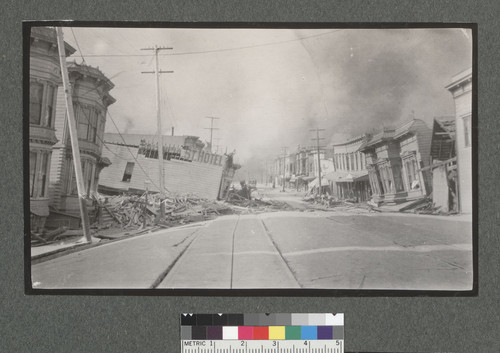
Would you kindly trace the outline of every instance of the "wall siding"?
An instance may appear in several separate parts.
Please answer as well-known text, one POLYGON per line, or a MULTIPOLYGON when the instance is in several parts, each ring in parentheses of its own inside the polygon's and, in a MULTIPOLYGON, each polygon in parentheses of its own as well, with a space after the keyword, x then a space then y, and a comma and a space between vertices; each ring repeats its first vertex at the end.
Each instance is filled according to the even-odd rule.
MULTIPOLYGON (((150 179, 148 186, 149 190, 154 191, 158 191, 157 185, 158 171, 158 159, 145 158, 143 154, 138 154, 138 148, 110 144, 106 144, 107 148, 103 148, 103 156, 111 159, 112 165, 103 169, 100 175, 99 182, 100 186, 122 190, 136 189, 143 190, 147 187, 145 181, 150 179), (134 162, 135 164, 130 182, 126 182, 122 181, 127 162, 134 162), (133 155, 148 174, 147 176, 131 155, 131 151, 133 155)), ((165 186, 170 192, 177 193, 193 193, 202 198, 213 199, 217 198, 222 177, 223 170, 223 166, 203 163, 181 161, 175 160, 164 160, 164 166, 165 186)))
POLYGON ((466 116, 470 116, 471 112, 472 97, 471 94, 471 85, 465 88, 469 91, 455 98, 456 110, 456 142, 458 165, 459 191, 460 205, 461 213, 472 213, 472 208, 472 146, 465 146, 465 135, 463 117, 466 116))

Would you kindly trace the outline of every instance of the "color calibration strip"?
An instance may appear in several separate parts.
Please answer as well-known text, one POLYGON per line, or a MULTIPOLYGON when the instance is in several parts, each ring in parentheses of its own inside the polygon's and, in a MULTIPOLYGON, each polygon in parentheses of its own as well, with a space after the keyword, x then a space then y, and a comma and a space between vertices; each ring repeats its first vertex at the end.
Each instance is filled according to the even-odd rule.
POLYGON ((306 314, 302 313, 292 314, 181 314, 181 336, 183 353, 195 352, 200 353, 267 353, 293 352, 300 353, 316 352, 321 353, 342 353, 344 340, 344 315, 340 313, 306 314))

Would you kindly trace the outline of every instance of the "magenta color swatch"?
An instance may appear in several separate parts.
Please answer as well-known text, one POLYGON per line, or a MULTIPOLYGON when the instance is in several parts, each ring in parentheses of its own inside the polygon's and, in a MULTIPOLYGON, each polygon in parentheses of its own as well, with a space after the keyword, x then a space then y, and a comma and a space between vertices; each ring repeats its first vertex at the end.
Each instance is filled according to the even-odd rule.
POLYGON ((241 340, 252 340, 253 338, 253 327, 251 326, 239 326, 238 329, 238 339, 241 340))

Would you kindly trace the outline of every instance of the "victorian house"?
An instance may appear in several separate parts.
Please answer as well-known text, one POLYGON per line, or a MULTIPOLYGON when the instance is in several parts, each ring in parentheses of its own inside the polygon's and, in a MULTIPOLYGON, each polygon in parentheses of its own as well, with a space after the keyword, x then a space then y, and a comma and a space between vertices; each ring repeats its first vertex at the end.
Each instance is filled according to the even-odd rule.
POLYGON ((429 174, 421 169, 429 165, 430 143, 432 131, 421 119, 412 119, 412 120, 394 129, 384 129, 375 135, 359 150, 366 155, 366 162, 372 193, 372 201, 376 203, 393 204, 416 199, 426 196, 431 191, 430 178, 429 174))
MULTIPOLYGON (((115 86, 99 69, 87 65, 70 62, 67 67, 72 90, 72 95, 77 131, 86 196, 89 197, 97 191, 99 175, 102 169, 110 164, 109 158, 102 158, 104 128, 106 123, 107 108, 116 101, 108 92, 115 86)), ((71 227, 78 227, 80 220, 77 188, 69 132, 64 95, 64 91, 61 86, 58 92, 54 124, 57 141, 52 148, 50 183, 50 198, 51 214, 48 221, 52 227, 65 225, 71 227)))
MULTIPOLYGON (((51 162, 53 147, 57 144, 59 139, 57 130, 56 113, 57 95, 63 91, 57 89, 62 83, 56 33, 53 28, 45 27, 32 27, 30 35, 29 116, 29 187, 31 222, 31 230, 38 231, 44 228, 46 219, 49 214, 49 186, 51 170, 51 162)), ((65 52, 66 56, 73 54, 76 50, 65 43, 65 52)))

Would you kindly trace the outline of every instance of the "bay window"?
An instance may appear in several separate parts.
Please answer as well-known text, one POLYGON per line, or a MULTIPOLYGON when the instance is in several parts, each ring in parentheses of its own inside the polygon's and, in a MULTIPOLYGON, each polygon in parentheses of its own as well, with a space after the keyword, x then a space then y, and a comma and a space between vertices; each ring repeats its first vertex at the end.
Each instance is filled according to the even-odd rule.
POLYGON ((49 83, 45 83, 34 81, 30 83, 30 103, 29 114, 30 124, 47 127, 52 127, 54 119, 55 112, 56 90, 56 86, 49 83))
POLYGON ((36 82, 30 82, 30 109, 29 114, 30 120, 30 124, 39 125, 41 124, 42 107, 43 97, 43 84, 36 82))
POLYGON ((48 197, 48 185, 49 171, 50 151, 30 151, 30 161, 29 176, 30 180, 29 183, 30 197, 35 198, 41 198, 48 197))

